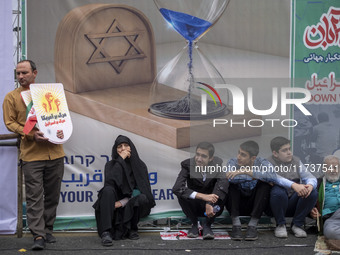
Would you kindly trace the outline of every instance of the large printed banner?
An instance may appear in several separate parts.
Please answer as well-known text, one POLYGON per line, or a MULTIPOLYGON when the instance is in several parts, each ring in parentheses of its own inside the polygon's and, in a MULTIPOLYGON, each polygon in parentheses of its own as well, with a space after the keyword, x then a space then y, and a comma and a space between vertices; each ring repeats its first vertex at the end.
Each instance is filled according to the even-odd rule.
MULTIPOLYGON (((148 167, 150 183, 156 206, 152 209, 150 218, 161 218, 180 214, 181 210, 172 188, 180 169, 180 163, 191 156, 195 146, 183 142, 190 134, 182 129, 182 124, 174 125, 179 132, 165 127, 170 121, 166 119, 157 120, 159 127, 143 125, 148 116, 147 107, 141 107, 141 103, 150 103, 148 82, 143 80, 148 77, 142 67, 142 62, 152 60, 150 70, 157 66, 159 70, 174 57, 185 44, 184 39, 168 26, 157 8, 150 0, 101 0, 103 4, 121 4, 130 6, 143 13, 137 20, 131 19, 131 11, 126 14, 120 10, 112 16, 107 10, 102 14, 93 11, 103 7, 94 0, 79 1, 75 0, 29 0, 27 4, 27 38, 28 58, 36 61, 39 73, 36 80, 40 83, 63 82, 74 129, 69 141, 64 144, 65 156, 65 173, 63 179, 55 229, 95 228, 93 204, 97 198, 97 191, 102 188, 104 180, 104 165, 111 157, 114 140, 120 134, 128 136, 134 143, 141 158, 148 167), (155 37, 157 55, 154 55, 145 39, 155 37), (145 25, 149 23, 137 21, 145 15, 152 25, 153 35, 145 25), (90 22, 102 22, 102 24, 85 26, 84 18, 88 18, 90 22), (123 86, 130 77, 134 80, 129 88, 123 86), (75 78, 69 83, 63 81, 59 78, 75 78), (140 119, 130 117, 132 110, 140 119), (79 9, 92 15, 80 15, 79 9), (178 142, 186 145, 182 147, 176 147, 178 142), (172 145, 167 145, 166 140, 172 141, 172 145), (120 36, 110 36, 113 32, 120 36), (99 63, 92 63, 93 58, 99 63), (150 134, 158 138, 150 138, 150 134), (92 31, 87 27, 97 29, 92 31), (111 42, 119 40, 117 44, 111 42), (121 78, 124 73, 126 79, 121 78)), ((247 90, 257 77, 260 86, 271 95, 273 83, 266 78, 288 78, 289 48, 285 42, 289 37, 289 0, 274 1, 270 0, 244 0, 230 2, 228 9, 214 26, 200 41, 200 49, 205 52, 223 77, 248 79, 236 84, 247 90), (253 10, 246 20, 239 12, 245 9, 253 10)), ((224 133, 230 135, 230 140, 217 139, 215 155, 223 159, 225 164, 228 159, 236 156, 240 143, 248 139, 256 140, 261 145, 261 156, 267 157, 270 152, 269 142, 273 135, 288 135, 288 128, 282 124, 279 128, 272 128, 268 122, 264 128, 262 120, 247 116, 247 121, 251 118, 250 125, 245 129, 242 121, 237 119, 236 130, 240 131, 238 136, 227 127, 224 133)), ((197 138, 209 141, 209 134, 202 129, 197 138)), ((261 91, 264 99, 255 102, 268 102, 267 95, 261 91)), ((152 115, 149 124, 155 124, 152 115)), ((276 79, 274 86, 281 86, 276 79)))
POLYGON ((291 59, 291 68, 292 86, 304 88, 311 92, 311 99, 305 107, 310 111, 311 115, 307 116, 300 113, 299 109, 294 109, 295 118, 298 122, 298 126, 294 127, 294 154, 300 157, 305 164, 311 164, 313 171, 322 173, 320 167, 325 156, 332 154, 339 148, 340 106, 340 2, 336 0, 313 1, 303 0, 292 0, 292 36, 291 59))
MULTIPOLYGON (((17 225, 17 147, 0 146, 1 177, 0 180, 0 234, 11 234, 15 233, 17 225)), ((14 80, 13 71, 14 67, 12 57, 13 59, 13 43, 12 38, 13 34, 12 27, 12 1, 2 1, 0 5, 0 47, 1 51, 0 58, 0 70, 1 88, 0 99, 1 105, 6 94, 14 88, 14 80)), ((0 109, 0 134, 9 133, 4 124, 2 117, 3 115, 1 106, 0 109)))

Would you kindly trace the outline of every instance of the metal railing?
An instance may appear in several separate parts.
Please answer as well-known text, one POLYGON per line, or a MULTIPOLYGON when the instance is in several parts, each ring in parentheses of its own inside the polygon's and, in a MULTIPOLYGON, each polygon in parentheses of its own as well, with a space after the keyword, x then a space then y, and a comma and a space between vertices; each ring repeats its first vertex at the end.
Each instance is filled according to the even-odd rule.
MULTIPOLYGON (((18 202, 17 209, 17 237, 21 239, 23 232, 23 187, 22 189, 23 177, 21 167, 18 163, 17 170, 18 174, 17 178, 18 198, 17 204, 18 202)), ((20 136, 17 134, 13 133, 11 134, 0 134, 0 146, 14 146, 18 148, 18 161, 17 161, 19 164, 20 146, 20 136)))

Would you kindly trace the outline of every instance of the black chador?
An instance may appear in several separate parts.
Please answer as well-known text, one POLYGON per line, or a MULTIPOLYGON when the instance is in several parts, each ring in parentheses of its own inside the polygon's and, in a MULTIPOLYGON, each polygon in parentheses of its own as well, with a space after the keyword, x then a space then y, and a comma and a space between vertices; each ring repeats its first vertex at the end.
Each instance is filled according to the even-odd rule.
POLYGON ((155 202, 152 194, 149 180, 147 167, 143 161, 139 158, 136 148, 129 138, 121 135, 116 138, 112 151, 112 160, 106 163, 105 168, 105 178, 104 187, 99 191, 97 200, 94 205, 97 226, 99 237, 105 231, 111 232, 113 239, 119 240, 128 236, 130 231, 137 231, 137 225, 140 218, 145 217, 150 214, 151 208, 155 206, 155 202), (123 143, 129 144, 131 151, 131 156, 124 159, 117 153, 117 146, 123 143), (115 208, 115 202, 122 200, 128 201, 125 206, 119 208, 115 208))

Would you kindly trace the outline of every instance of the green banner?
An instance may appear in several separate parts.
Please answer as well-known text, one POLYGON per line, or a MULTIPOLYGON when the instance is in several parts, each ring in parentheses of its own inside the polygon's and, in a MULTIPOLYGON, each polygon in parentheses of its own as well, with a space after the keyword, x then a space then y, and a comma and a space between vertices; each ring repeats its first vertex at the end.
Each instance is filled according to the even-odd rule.
POLYGON ((303 115, 297 108, 293 109, 294 118, 298 121, 298 125, 294 129, 292 134, 294 138, 294 154, 300 157, 305 164, 311 164, 312 170, 322 175, 322 170, 318 164, 322 164, 325 156, 332 154, 336 154, 339 147, 340 101, 340 0, 334 0, 312 1, 304 0, 292 0, 292 18, 291 23, 292 27, 291 40, 291 70, 292 86, 307 89, 311 94, 311 99, 306 107, 312 115, 303 115))

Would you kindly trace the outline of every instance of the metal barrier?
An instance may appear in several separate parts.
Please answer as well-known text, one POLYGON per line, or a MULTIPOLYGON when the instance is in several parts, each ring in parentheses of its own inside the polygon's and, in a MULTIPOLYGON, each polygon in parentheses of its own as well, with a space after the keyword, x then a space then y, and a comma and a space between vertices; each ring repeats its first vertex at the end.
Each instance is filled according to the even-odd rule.
POLYGON ((23 232, 23 189, 22 187, 23 179, 21 167, 19 164, 20 146, 20 136, 17 134, 13 133, 11 134, 0 134, 0 146, 14 146, 18 148, 18 168, 17 170, 18 174, 17 178, 18 192, 18 199, 17 204, 18 202, 17 217, 17 237, 21 239, 23 232), (13 139, 17 139, 15 140, 13 142, 13 139), (12 141, 7 141, 10 140, 12 141))

